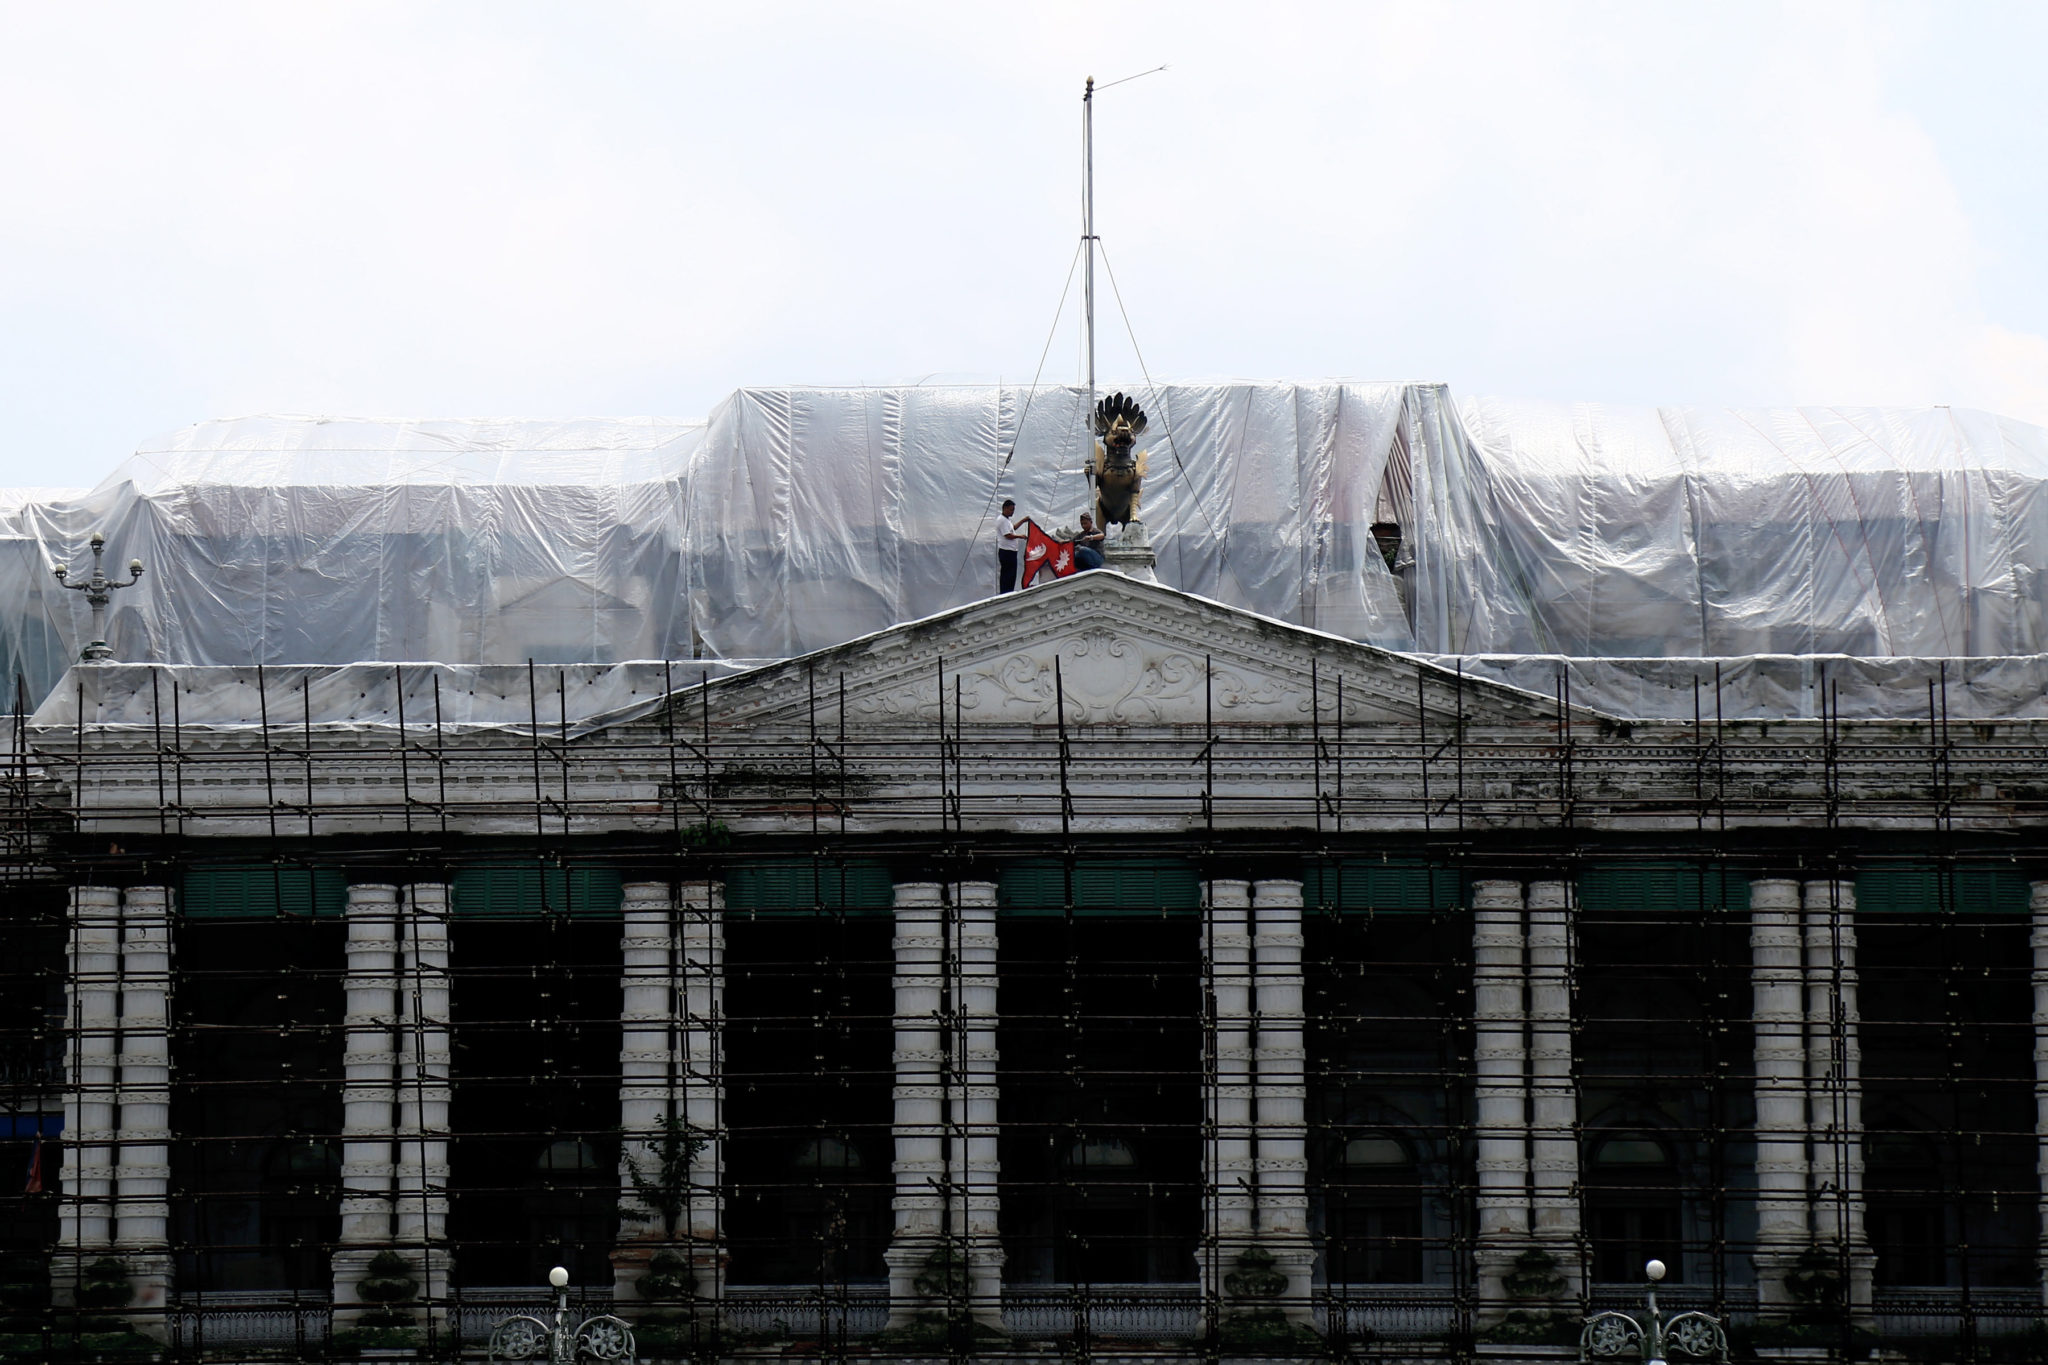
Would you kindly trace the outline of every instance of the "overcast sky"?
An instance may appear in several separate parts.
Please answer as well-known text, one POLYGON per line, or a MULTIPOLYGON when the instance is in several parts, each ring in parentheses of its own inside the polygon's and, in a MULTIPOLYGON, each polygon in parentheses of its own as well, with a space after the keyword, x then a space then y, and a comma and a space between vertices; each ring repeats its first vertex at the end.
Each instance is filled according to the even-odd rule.
MULTIPOLYGON (((738 385, 1033 377, 1076 249, 1081 79, 1171 68, 1098 96, 1098 227, 1153 377, 1432 379, 1463 392, 1629 403, 1974 405, 2048 424, 2048 7, 2036 5, 1116 5, 422 4, 0 4, 0 484, 91 484, 144 439, 206 418, 268 411, 387 416, 704 414, 738 385)), ((1101 330, 1106 377, 1139 369, 1105 280, 1101 330)), ((1077 301, 1070 299, 1044 372, 1055 383, 1078 377, 1077 301)))

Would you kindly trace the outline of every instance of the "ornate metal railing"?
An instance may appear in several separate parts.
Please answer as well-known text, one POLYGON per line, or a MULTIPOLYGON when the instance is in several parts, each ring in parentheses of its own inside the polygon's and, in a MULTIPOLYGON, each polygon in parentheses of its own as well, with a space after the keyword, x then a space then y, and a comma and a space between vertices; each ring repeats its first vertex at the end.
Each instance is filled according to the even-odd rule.
MULTIPOLYGON (((167 1315, 172 1347, 184 1353, 211 1353, 222 1347, 284 1348, 326 1344, 334 1330, 331 1305, 322 1298, 280 1302, 272 1293, 212 1294, 178 1303, 167 1315)), ((447 1306, 435 1333, 464 1348, 482 1348, 505 1318, 523 1314, 546 1319, 555 1309, 544 1293, 523 1288, 462 1290, 447 1306)), ((575 1299, 578 1312, 595 1315, 609 1310, 610 1296, 602 1293, 582 1293, 575 1299)))
MULTIPOLYGON (((1010 1288, 1004 1295, 1002 1314, 1005 1329, 1022 1340, 1092 1338, 1159 1341, 1198 1341, 1203 1334, 1200 1293, 1194 1285, 1049 1285, 1010 1288)), ((215 1354, 224 1348, 309 1348, 326 1344, 333 1330, 331 1306, 321 1298, 279 1302, 274 1295, 252 1293, 181 1302, 166 1315, 173 1349, 182 1354, 215 1354)), ((1883 1338, 1938 1338, 1970 1333, 1987 1337, 2022 1336, 2047 1318, 2035 1288, 1922 1288, 1876 1291, 1870 1324, 1883 1338)), ((884 1330, 889 1313, 885 1286, 874 1284, 823 1289, 781 1286, 727 1288, 722 1304, 726 1323, 740 1331, 796 1340, 872 1336, 884 1330)), ((1326 1335, 1364 1341, 1426 1341, 1454 1335, 1460 1327, 1461 1303, 1448 1286, 1334 1286, 1316 1293, 1315 1327, 1326 1335)), ((553 1309, 544 1295, 529 1289, 466 1290, 447 1306, 444 1332, 463 1348, 481 1348, 504 1318, 522 1313, 544 1318, 553 1309)), ((1670 1313, 1711 1312, 1740 1325, 1755 1319, 1754 1291, 1730 1290, 1718 1299, 1708 1287, 1664 1285, 1658 1296, 1670 1313)), ((1594 1312, 1633 1307, 1625 1286, 1597 1285, 1588 1297, 1594 1312)), ((597 1314, 609 1307, 608 1295, 578 1295, 579 1310, 597 1314)))
POLYGON ((1876 1291, 1873 1296, 1872 1325, 1885 1338, 1952 1337, 1968 1332, 1986 1336, 2022 1335, 2047 1320, 2040 1289, 2031 1287, 1974 1288, 1910 1287, 1876 1291))
POLYGON ((873 1335, 885 1329, 889 1313, 887 1286, 880 1283, 816 1288, 781 1286, 727 1286, 721 1304, 724 1321, 736 1331, 800 1339, 813 1339, 873 1335))
POLYGON ((324 1300, 304 1299, 280 1304, 267 1294, 264 1302, 237 1302, 232 1299, 180 1304, 170 1311, 167 1324, 173 1348, 181 1353, 213 1353, 220 1348, 259 1347, 267 1348, 317 1346, 326 1343, 331 1330, 331 1305, 324 1300))
POLYGON ((480 1347, 488 1342, 498 1324, 509 1317, 523 1315, 545 1318, 552 1312, 552 1305, 545 1296, 528 1290, 516 1295, 494 1296, 487 1291, 481 1296, 462 1295, 448 1307, 449 1332, 465 1347, 480 1347))
POLYGON ((1371 1286, 1333 1286, 1317 1294, 1315 1324, 1320 1333, 1357 1340, 1422 1340, 1447 1337, 1460 1327, 1461 1315, 1457 1297, 1449 1286, 1407 1285, 1371 1286))
MULTIPOLYGON (((1658 1285, 1658 1299, 1668 1313, 1701 1312, 1717 1316, 1732 1324, 1747 1324, 1754 1321, 1756 1310, 1755 1290, 1750 1287, 1727 1287, 1718 1293, 1709 1285, 1674 1284, 1666 1282, 1658 1285)), ((1588 1312, 1629 1311, 1642 1305, 1641 1287, 1598 1282, 1591 1287, 1588 1296, 1588 1312)))
POLYGON ((1006 1331, 1025 1340, 1090 1337, 1158 1341, 1199 1339, 1203 1334, 1201 1295, 1197 1285, 1095 1284, 1012 1287, 1004 1293, 1002 1319, 1006 1331))

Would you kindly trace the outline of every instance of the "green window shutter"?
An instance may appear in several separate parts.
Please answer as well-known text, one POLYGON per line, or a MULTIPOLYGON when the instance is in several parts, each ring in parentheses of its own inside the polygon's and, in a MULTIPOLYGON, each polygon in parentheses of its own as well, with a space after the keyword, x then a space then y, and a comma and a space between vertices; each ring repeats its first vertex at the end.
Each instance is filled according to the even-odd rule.
POLYGON ((180 895, 184 914, 193 919, 269 918, 281 914, 305 918, 341 916, 345 910, 348 880, 339 870, 262 864, 199 866, 186 871, 180 895))
POLYGON ((886 863, 870 859, 832 860, 799 858, 735 864, 726 870, 725 895, 727 909, 757 914, 812 914, 821 910, 854 914, 887 913, 894 905, 894 882, 886 863))
POLYGON ((622 900, 622 881, 616 870, 599 867, 545 867, 529 864, 479 864, 458 869, 452 879, 453 914, 467 918, 537 918, 552 914, 584 918, 618 917, 622 900))
POLYGON ((1413 859, 1350 860, 1306 869, 1304 876, 1304 904, 1315 908, 1380 913, 1422 913, 1459 907, 1463 900, 1462 879, 1456 870, 1413 859))
MULTIPOLYGON (((1071 877, 1074 913, 1080 917, 1138 917, 1197 913, 1200 907, 1201 880, 1195 866, 1178 860, 1137 858, 1076 860, 1071 877)), ((1027 917, 1057 917, 1066 914, 1068 877, 1064 863, 1048 860, 1022 860, 1005 865, 999 878, 999 903, 1006 914, 1027 917)))
POLYGON ((1596 864, 1585 869, 1578 882, 1579 902, 1582 909, 1598 911, 1654 910, 1676 912, 1748 907, 1748 878, 1718 866, 1671 862, 1596 864))
POLYGON ((2031 887, 2026 873, 2008 863, 1964 863, 1946 871, 1935 864, 1898 864, 1865 868, 1855 878, 1857 913, 1934 915, 1949 911, 1968 914, 2029 914, 2031 887))

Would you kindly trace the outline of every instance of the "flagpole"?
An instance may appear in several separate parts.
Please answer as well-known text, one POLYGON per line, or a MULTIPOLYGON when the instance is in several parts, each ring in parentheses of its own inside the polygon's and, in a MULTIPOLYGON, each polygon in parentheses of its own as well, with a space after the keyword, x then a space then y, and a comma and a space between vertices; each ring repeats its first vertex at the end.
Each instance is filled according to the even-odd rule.
POLYGON ((1087 391, 1087 405, 1084 411, 1084 428, 1088 433, 1088 462, 1092 465, 1093 449, 1092 424, 1096 401, 1096 369, 1094 267, 1096 237, 1093 224, 1094 205, 1092 139, 1092 102, 1095 84, 1091 75, 1085 80, 1083 104, 1084 148, 1083 224, 1084 270, 1084 303, 1087 391))

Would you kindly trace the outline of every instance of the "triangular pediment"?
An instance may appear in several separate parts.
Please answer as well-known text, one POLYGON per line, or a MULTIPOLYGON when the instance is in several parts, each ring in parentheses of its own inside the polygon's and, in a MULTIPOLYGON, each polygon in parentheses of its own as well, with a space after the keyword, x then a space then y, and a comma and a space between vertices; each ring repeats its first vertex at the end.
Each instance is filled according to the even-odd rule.
POLYGON ((1280 622, 1207 599, 1109 572, 1093 572, 991 599, 712 683, 676 703, 694 724, 708 714, 720 727, 835 731, 843 720, 848 727, 937 726, 941 715, 966 727, 1055 724, 1063 701, 1069 726, 1205 726, 1415 725, 1448 726, 1461 711, 1467 725, 1556 723, 1553 699, 1466 677, 1403 655, 1280 622))

